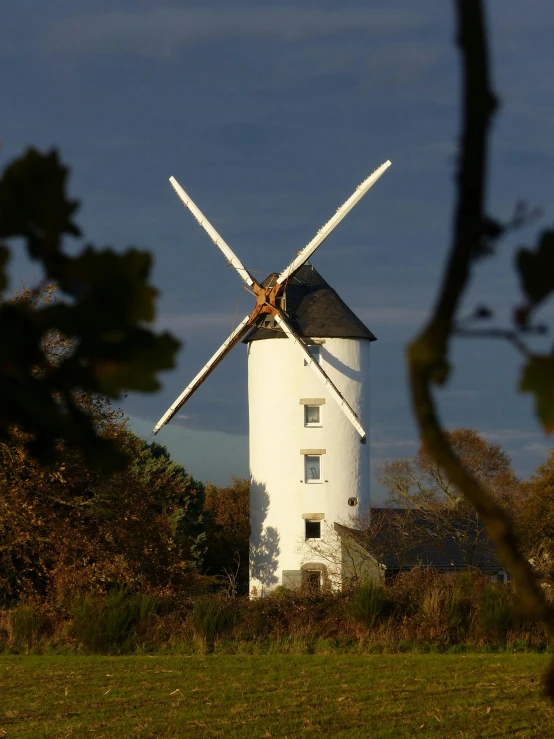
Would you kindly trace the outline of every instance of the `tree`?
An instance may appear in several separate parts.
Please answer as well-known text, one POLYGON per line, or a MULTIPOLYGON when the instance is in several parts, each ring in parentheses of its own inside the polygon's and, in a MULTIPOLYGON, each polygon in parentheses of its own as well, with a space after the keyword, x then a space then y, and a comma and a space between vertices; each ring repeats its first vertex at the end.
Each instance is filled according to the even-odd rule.
POLYGON ((97 431, 94 417, 79 400, 80 393, 118 399, 126 391, 154 392, 159 388, 158 372, 172 367, 179 344, 169 333, 156 334, 147 326, 154 320, 156 291, 148 281, 151 259, 150 253, 131 248, 120 254, 109 248, 99 250, 87 243, 76 256, 69 256, 63 247, 64 239, 82 235, 74 220, 79 203, 66 196, 67 168, 62 164, 56 151, 43 154, 31 148, 20 158, 10 163, 0 177, 0 300, 8 287, 7 267, 11 251, 21 239, 26 246, 28 257, 42 266, 44 280, 19 301, 0 301, 0 394, 3 403, 0 418, 0 440, 9 441, 11 428, 16 424, 24 433, 24 441, 33 457, 43 462, 57 459, 59 439, 64 441, 64 446, 82 450, 90 463, 107 469, 122 466, 125 461, 117 447, 97 431), (45 338, 53 332, 65 338, 71 347, 53 362, 45 350, 45 338), (57 299, 44 304, 37 300, 45 282, 57 285, 57 299))
MULTIPOLYGON (((306 568, 315 563, 325 565, 325 575, 323 585, 327 585, 330 589, 346 591, 359 586, 365 581, 381 579, 383 572, 379 565, 384 561, 384 555, 391 550, 393 543, 387 534, 389 530, 388 521, 380 510, 372 509, 359 515, 351 517, 348 521, 336 522, 331 526, 324 522, 321 531, 321 538, 298 541, 303 553, 303 564, 306 568)), ((397 538, 394 542, 395 552, 399 553, 404 540, 397 538)), ((301 587, 307 584, 300 582, 301 587)))
POLYGON ((250 482, 246 479, 233 477, 230 485, 221 488, 210 484, 206 486, 204 507, 206 519, 207 551, 205 561, 205 569, 207 573, 230 579, 240 591, 247 591, 249 572, 249 540, 250 536, 249 505, 250 482))
MULTIPOLYGON (((492 254, 500 236, 530 218, 526 208, 518 207, 510 220, 503 224, 487 215, 485 205, 489 128, 498 102, 491 88, 488 53, 488 41, 482 0, 456 0, 457 39, 460 50, 463 73, 462 129, 451 245, 435 305, 427 324, 406 350, 413 412, 423 441, 428 451, 444 473, 475 509, 496 546, 499 556, 515 582, 521 604, 528 614, 539 620, 554 634, 554 610, 547 600, 519 543, 509 516, 486 485, 471 473, 457 455, 442 425, 432 392, 433 386, 446 384, 450 373, 449 354, 452 338, 457 335, 500 338, 510 341, 525 358, 519 390, 534 393, 539 418, 546 432, 554 431, 554 353, 534 354, 524 342, 525 334, 544 333, 544 327, 533 323, 536 311, 554 291, 554 230, 545 230, 540 235, 535 249, 521 248, 515 260, 525 300, 514 308, 513 327, 473 329, 470 322, 489 319, 493 312, 486 306, 478 306, 468 320, 459 320, 459 308, 475 265, 479 260, 492 254)), ((547 694, 554 700, 554 662, 546 679, 547 694)))
POLYGON ((158 444, 147 444, 129 431, 121 413, 102 406, 103 420, 101 433, 132 462, 124 469, 108 477, 87 462, 81 453, 58 442, 58 463, 46 467, 38 463, 28 451, 22 432, 14 431, 9 442, 0 442, 0 602, 39 596, 55 604, 68 605, 79 592, 102 592, 115 585, 137 590, 171 593, 196 587, 200 578, 200 567, 205 549, 205 537, 203 521, 204 489, 181 466, 171 461, 166 450, 158 444))
MULTIPOLYGON (((49 465, 40 464, 30 449, 31 435, 15 425, 10 428, 7 437, 0 445, 0 601, 37 596, 60 602, 69 600, 78 592, 105 588, 112 584, 158 591, 190 586, 198 575, 205 551, 205 535, 203 518, 204 488, 171 459, 165 448, 158 444, 147 444, 130 432, 123 414, 98 394, 77 389, 72 392, 72 403, 93 425, 97 447, 113 449, 114 457, 126 461, 124 468, 106 477, 104 465, 92 461, 88 452, 62 438, 54 439, 55 461, 49 465)), ((75 339, 51 328, 41 339, 41 348, 45 362, 33 371, 38 375, 60 368, 73 352, 75 339)), ((34 291, 26 290, 8 302, 12 305, 26 304, 36 311, 49 307, 57 297, 56 286, 51 284, 34 291)))
MULTIPOLYGON (((445 475, 424 444, 422 444, 415 458, 385 462, 379 467, 378 478, 388 492, 388 503, 399 506, 416 507, 421 509, 444 508, 455 509, 464 504, 464 497, 445 475)), ((447 438, 462 462, 478 480, 489 485, 494 491, 496 496, 503 499, 509 499, 515 495, 517 490, 517 481, 511 469, 511 461, 506 453, 498 445, 485 441, 476 430, 461 428, 446 433, 447 438)))
POLYGON ((516 525, 523 549, 542 581, 550 586, 554 585, 554 451, 551 451, 547 459, 522 486, 522 495, 516 510, 516 525))
MULTIPOLYGON (((452 484, 422 444, 415 458, 390 461, 381 464, 376 476, 389 494, 386 503, 397 508, 373 508, 333 527, 323 526, 321 539, 310 539, 303 543, 305 563, 315 559, 325 562, 329 580, 333 586, 347 587, 356 585, 368 578, 377 578, 383 575, 379 564, 396 570, 414 564, 422 553, 439 552, 450 561, 455 556, 456 565, 479 568, 489 565, 491 560, 491 544, 483 524, 474 510, 452 484)), ((488 482, 497 498, 513 506, 519 495, 519 484, 512 471, 510 459, 498 445, 488 442, 472 429, 457 429, 448 433, 448 437, 467 467, 480 479, 488 482)))
MULTIPOLYGON (((481 567, 490 557, 490 542, 483 523, 472 506, 468 504, 459 490, 453 485, 423 444, 414 458, 383 462, 378 471, 378 479, 388 492, 387 503, 404 509, 402 520, 404 531, 402 539, 404 548, 431 547, 449 555, 453 547, 465 566, 481 567)), ((474 430, 461 428, 447 433, 447 438, 465 467, 480 481, 488 486, 497 500, 501 500, 511 508, 518 494, 518 482, 513 473, 510 460, 498 445, 486 441, 474 430)))

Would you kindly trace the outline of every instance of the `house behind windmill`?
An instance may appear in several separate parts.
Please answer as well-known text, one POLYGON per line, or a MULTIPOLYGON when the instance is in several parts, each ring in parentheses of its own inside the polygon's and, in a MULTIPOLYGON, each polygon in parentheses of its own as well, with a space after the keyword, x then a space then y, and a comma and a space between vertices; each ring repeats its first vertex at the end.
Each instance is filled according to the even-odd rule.
POLYGON ((343 580, 352 585, 358 584, 368 577, 390 583, 400 574, 415 569, 429 569, 445 575, 466 571, 483 574, 495 582, 506 583, 510 577, 498 559, 495 549, 482 522, 475 516, 464 516, 454 509, 443 509, 438 517, 435 510, 396 508, 371 508, 370 515, 366 516, 363 528, 357 528, 340 523, 334 525, 335 536, 340 542, 340 565, 343 569, 343 580))

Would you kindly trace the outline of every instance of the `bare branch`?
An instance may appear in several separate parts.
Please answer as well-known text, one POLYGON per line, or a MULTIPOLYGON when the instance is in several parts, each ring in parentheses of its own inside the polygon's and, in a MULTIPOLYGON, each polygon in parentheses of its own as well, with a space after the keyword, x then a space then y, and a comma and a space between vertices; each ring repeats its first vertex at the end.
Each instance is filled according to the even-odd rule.
MULTIPOLYGON (((509 518, 484 485, 465 468, 454 451, 441 425, 431 390, 431 385, 444 383, 449 373, 448 350, 457 310, 470 278, 472 262, 480 255, 484 236, 485 212, 484 205, 487 168, 487 145, 490 122, 497 103, 490 86, 488 50, 482 0, 456 0, 458 39, 463 68, 463 114, 459 171, 457 177, 457 200, 453 225, 452 244, 435 308, 428 324, 407 350, 413 410, 425 445, 429 452, 485 523, 489 535, 495 544, 500 558, 513 578, 527 613, 542 621, 551 633, 553 615, 535 578, 530 565, 521 552, 509 518)), ((547 678, 547 691, 554 699, 554 671, 547 678)))

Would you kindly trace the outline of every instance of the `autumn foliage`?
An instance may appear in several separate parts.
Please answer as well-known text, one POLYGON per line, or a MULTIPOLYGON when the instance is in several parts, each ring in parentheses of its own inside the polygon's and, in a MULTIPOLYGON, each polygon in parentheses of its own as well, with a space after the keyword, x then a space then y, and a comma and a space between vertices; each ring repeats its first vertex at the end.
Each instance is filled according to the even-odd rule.
POLYGON ((29 454, 23 433, 13 429, 11 440, 0 445, 0 603, 7 604, 14 600, 44 598, 64 606, 81 593, 103 593, 115 585, 137 591, 167 592, 191 588, 199 574, 205 550, 205 535, 202 519, 204 496, 203 486, 191 478, 181 466, 171 461, 165 449, 155 444, 146 444, 129 431, 121 415, 100 404, 97 420, 104 427, 103 432, 131 460, 125 470, 108 477, 85 462, 77 451, 63 448, 59 450, 61 461, 51 466, 42 466, 29 454))
POLYGON ((250 527, 249 520, 249 480, 233 477, 229 485, 221 488, 209 483, 205 488, 205 515, 209 546, 205 558, 205 566, 208 572, 220 576, 240 592, 248 592, 248 566, 250 527))

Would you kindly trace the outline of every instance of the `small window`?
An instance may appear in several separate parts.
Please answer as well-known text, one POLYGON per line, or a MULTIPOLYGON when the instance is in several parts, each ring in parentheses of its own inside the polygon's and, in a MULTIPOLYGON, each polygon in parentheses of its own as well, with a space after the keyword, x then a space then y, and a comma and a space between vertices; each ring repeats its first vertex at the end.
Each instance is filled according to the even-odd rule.
POLYGON ((305 483, 314 483, 321 482, 321 455, 304 455, 305 465, 305 483))
POLYGON ((317 521, 305 520, 305 539, 317 539, 321 538, 321 522, 317 521))
POLYGON ((321 426, 321 406, 317 405, 304 405, 304 426, 321 426))
POLYGON ((275 328, 275 324, 274 319, 272 316, 266 316, 263 320, 262 324, 264 328, 268 328, 272 329, 275 328))
MULTIPOLYGON (((309 352, 317 364, 321 365, 321 345, 317 344, 313 344, 306 347, 309 352)), ((308 362, 304 359, 304 365, 307 366, 308 362)))

